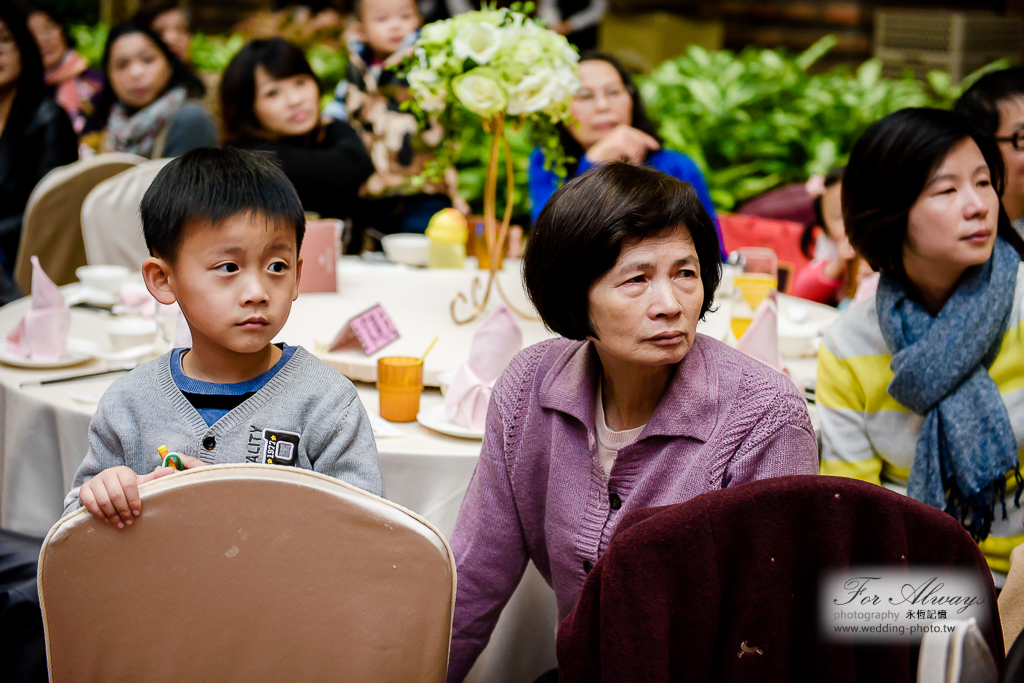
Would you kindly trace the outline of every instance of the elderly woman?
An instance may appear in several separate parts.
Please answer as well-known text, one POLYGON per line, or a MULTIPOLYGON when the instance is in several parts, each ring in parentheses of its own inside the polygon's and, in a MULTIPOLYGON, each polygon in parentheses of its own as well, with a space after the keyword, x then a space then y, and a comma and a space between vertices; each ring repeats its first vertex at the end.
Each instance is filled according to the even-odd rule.
MULTIPOLYGON (((640 95, 629 74, 613 56, 596 51, 588 51, 581 55, 579 67, 580 87, 573 99, 571 110, 573 124, 561 127, 561 141, 567 155, 577 160, 568 169, 570 179, 583 174, 596 165, 618 161, 655 168, 692 185, 706 211, 715 220, 715 211, 705 178, 691 158, 679 152, 663 149, 654 124, 647 116, 640 95)), ((545 168, 546 156, 539 147, 531 155, 529 173, 529 191, 532 204, 531 217, 535 222, 549 199, 562 182, 554 172, 545 168)))
POLYGON ((978 540, 993 570, 1007 572, 1011 549, 1024 541, 1020 511, 1012 512, 1020 486, 1019 453, 1024 446, 1024 325, 1024 280, 1021 262, 1024 246, 999 204, 1003 185, 1002 157, 995 143, 950 111, 906 108, 874 123, 854 145, 843 181, 842 200, 847 235, 852 245, 881 275, 875 297, 850 307, 828 331, 819 354, 817 392, 823 437, 821 473, 851 477, 905 489, 914 498, 955 515, 978 540))
POLYGON ((634 509, 682 502, 707 491, 769 477, 816 472, 817 444, 803 399, 787 377, 696 331, 697 321, 710 309, 721 272, 716 228, 691 186, 653 169, 614 162, 570 182, 556 193, 538 219, 524 259, 527 291, 546 325, 563 336, 520 351, 497 382, 490 404, 482 453, 460 511, 452 541, 459 576, 448 681, 461 681, 479 654, 531 559, 555 591, 560 619, 572 609, 587 573, 605 550, 620 520, 634 509))

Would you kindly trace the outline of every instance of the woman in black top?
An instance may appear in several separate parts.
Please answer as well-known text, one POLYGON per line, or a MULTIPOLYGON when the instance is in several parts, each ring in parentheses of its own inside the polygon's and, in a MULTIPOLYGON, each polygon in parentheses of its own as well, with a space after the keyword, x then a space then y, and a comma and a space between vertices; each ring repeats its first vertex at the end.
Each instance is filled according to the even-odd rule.
POLYGON ((0 268, 9 275, 13 269, 21 237, 22 217, 30 194, 37 183, 53 168, 74 162, 78 157, 76 136, 66 112, 46 97, 42 61, 36 44, 20 11, 10 3, 4 1, 0 6, 0 268))
POLYGON ((346 123, 333 121, 325 125, 320 120, 320 86, 302 50, 280 38, 250 41, 232 60, 224 72, 220 88, 223 134, 225 143, 249 149, 270 151, 278 157, 284 171, 294 185, 306 211, 316 213, 325 218, 345 218, 350 216, 360 188, 373 172, 373 164, 364 146, 353 128, 346 123))

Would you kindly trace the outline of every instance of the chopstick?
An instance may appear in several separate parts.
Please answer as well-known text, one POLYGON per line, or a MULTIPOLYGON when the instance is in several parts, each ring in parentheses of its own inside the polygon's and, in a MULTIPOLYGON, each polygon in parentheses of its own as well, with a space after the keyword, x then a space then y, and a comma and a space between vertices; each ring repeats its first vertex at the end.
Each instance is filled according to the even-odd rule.
POLYGON ((61 377, 38 381, 30 381, 20 383, 19 388, 28 388, 39 387, 47 385, 70 382, 126 372, 135 368, 133 366, 88 373, 61 377))

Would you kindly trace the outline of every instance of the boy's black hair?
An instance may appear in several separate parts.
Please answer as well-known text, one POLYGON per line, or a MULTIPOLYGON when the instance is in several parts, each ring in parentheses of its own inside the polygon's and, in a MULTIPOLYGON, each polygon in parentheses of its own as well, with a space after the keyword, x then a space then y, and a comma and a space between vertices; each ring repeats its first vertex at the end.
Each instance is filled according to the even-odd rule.
POLYGON ((188 152, 169 162, 157 175, 141 201, 141 214, 145 241, 151 254, 174 262, 186 225, 189 221, 208 221, 215 225, 228 218, 240 214, 263 216, 272 221, 282 221, 295 227, 297 249, 301 249, 305 228, 305 217, 303 207, 294 187, 281 169, 266 155, 236 148, 200 148, 188 152))

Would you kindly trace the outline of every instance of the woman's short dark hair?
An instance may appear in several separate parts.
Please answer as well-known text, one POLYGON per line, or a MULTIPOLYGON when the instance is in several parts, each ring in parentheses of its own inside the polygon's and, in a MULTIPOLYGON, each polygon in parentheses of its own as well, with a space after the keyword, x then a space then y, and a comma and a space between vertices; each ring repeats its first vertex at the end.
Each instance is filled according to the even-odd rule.
MULTIPOLYGON (((580 58, 580 63, 587 61, 602 61, 607 63, 615 69, 632 100, 632 120, 630 125, 634 128, 650 135, 660 143, 662 142, 658 133, 657 127, 648 117, 638 90, 629 71, 612 55, 598 50, 588 50, 581 53, 580 58)), ((582 158, 584 151, 581 145, 572 135, 564 124, 559 124, 559 133, 564 152, 568 156, 578 160, 582 158)))
POLYGON ((110 62, 112 47, 119 38, 135 33, 142 34, 155 44, 167 60, 171 68, 171 76, 165 89, 158 96, 162 96, 173 88, 185 86, 188 98, 201 99, 207 90, 198 77, 172 52, 158 35, 148 25, 127 21, 112 28, 107 39, 102 60, 102 64, 106 77, 97 108, 97 116, 105 127, 112 106, 118 101, 110 80, 110 62))
MULTIPOLYGON (((872 124, 854 144, 843 179, 842 202, 846 232, 852 246, 874 269, 899 273, 903 271, 903 249, 910 210, 921 194, 930 177, 956 145, 971 138, 978 146, 989 168, 993 187, 1001 198, 1004 184, 1003 159, 993 140, 979 133, 963 118, 950 111, 922 108, 908 108, 893 113, 872 124)), ((1024 243, 1014 230, 1000 202, 997 232, 1024 255, 1024 243)))
POLYGON ((253 40, 243 47, 234 57, 224 71, 220 86, 220 97, 222 117, 222 131, 224 142, 229 143, 268 137, 256 116, 254 108, 256 96, 255 73, 259 65, 273 78, 282 79, 300 75, 308 75, 320 87, 318 80, 301 48, 281 38, 253 40))
POLYGON ((548 328, 565 337, 578 340, 597 336, 592 324, 589 308, 589 291, 594 282, 614 267, 625 244, 662 234, 681 226, 688 230, 698 257, 704 296, 700 313, 702 318, 711 307, 721 276, 721 258, 716 227, 691 185, 654 169, 615 162, 604 165, 570 181, 556 192, 541 212, 531 234, 523 261, 524 280, 530 299, 548 328))
POLYGON ((994 138, 1000 126, 1000 118, 999 105, 1010 100, 1024 97, 1024 67, 1014 67, 987 74, 981 78, 963 93, 954 106, 954 112, 965 118, 971 125, 990 138, 994 138))
POLYGON ((0 2, 0 19, 7 27, 13 38, 19 53, 21 65, 21 71, 17 84, 17 94, 7 121, 7 127, 14 131, 28 125, 35 116, 39 106, 45 95, 44 69, 38 46, 26 23, 26 18, 20 9, 9 2, 0 2))

